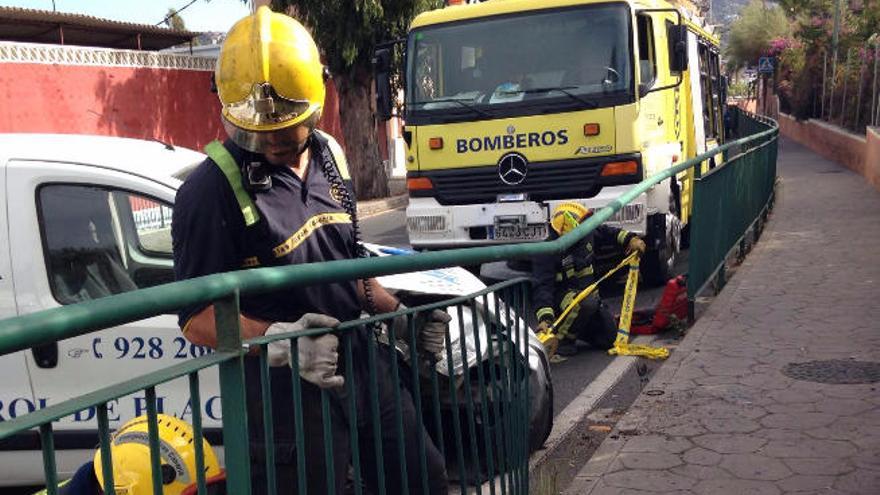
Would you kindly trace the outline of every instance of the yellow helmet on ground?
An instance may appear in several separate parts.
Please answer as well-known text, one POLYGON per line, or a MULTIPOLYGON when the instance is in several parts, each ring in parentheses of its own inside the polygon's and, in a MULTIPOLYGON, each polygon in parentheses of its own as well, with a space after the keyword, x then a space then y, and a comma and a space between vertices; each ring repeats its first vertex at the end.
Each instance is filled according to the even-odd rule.
POLYGON ((558 235, 563 235, 569 232, 575 228, 593 212, 579 203, 573 202, 563 202, 556 207, 553 211, 550 222, 553 229, 558 235))
MULTIPOLYGON (((152 495, 153 489, 151 470, 147 416, 143 415, 133 419, 123 425, 113 436, 111 444, 111 452, 115 493, 119 495, 152 495)), ((163 495, 179 495, 185 492, 193 492, 190 488, 197 484, 193 428, 189 424, 175 417, 159 414, 157 418, 158 423, 162 489, 163 495)), ((222 478, 223 473, 213 450, 208 442, 203 439, 205 478, 222 478)), ((100 448, 94 456, 93 467, 99 483, 104 490, 104 480, 100 448)))
POLYGON ((259 152, 259 133, 271 132, 305 123, 317 122, 325 97, 324 70, 316 44, 307 30, 296 20, 286 15, 273 12, 266 6, 260 6, 255 13, 240 20, 230 29, 222 46, 215 74, 215 80, 222 107, 223 122, 230 137, 243 148, 259 152))

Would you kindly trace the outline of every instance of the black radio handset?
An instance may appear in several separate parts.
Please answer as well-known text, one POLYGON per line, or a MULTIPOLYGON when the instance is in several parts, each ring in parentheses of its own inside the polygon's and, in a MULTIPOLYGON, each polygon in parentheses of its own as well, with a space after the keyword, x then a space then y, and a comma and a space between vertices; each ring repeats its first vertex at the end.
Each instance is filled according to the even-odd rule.
POLYGON ((247 162, 245 166, 245 186, 248 191, 265 191, 271 189, 272 185, 272 178, 267 169, 269 167, 258 161, 247 162))

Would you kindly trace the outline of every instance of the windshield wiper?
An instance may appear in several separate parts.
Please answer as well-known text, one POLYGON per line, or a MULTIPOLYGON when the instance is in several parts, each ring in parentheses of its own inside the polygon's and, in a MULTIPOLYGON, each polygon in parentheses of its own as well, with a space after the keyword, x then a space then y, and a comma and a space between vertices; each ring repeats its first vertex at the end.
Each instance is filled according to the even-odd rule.
POLYGON ((557 91, 564 94, 573 99, 584 104, 589 108, 593 109, 598 108, 599 105, 596 101, 588 99, 573 93, 567 90, 579 88, 576 86, 569 86, 563 87, 551 86, 553 87, 535 88, 517 91, 515 93, 523 93, 527 94, 548 92, 553 91, 557 91))
POLYGON ((412 105, 423 105, 431 103, 446 103, 451 102, 456 103, 462 106, 467 109, 472 111, 480 115, 488 118, 492 118, 493 116, 487 112, 481 109, 470 103, 468 103, 464 100, 452 98, 448 98, 446 99, 441 99, 421 101, 412 103, 412 105))

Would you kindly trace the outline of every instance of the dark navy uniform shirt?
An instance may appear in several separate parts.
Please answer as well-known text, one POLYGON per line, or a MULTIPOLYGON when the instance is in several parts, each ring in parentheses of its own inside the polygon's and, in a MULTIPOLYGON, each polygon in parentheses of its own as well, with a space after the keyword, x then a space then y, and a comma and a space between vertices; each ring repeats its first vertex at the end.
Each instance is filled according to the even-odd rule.
MULTIPOLYGON (((560 299, 565 292, 572 290, 579 292, 593 283, 595 279, 593 263, 595 247, 615 245, 624 248, 635 235, 625 230, 602 224, 566 251, 562 256, 556 255, 539 256, 533 260, 532 270, 533 284, 533 302, 539 320, 543 317, 548 317, 552 320, 557 314, 554 310, 554 299, 560 299)), ((552 229, 550 241, 560 238, 552 229)))
MULTIPOLYGON (((271 172, 272 188, 250 192, 261 216, 258 223, 247 227, 230 184, 218 166, 209 158, 195 169, 178 191, 173 212, 172 230, 175 277, 179 280, 255 267, 276 266, 355 258, 354 235, 350 217, 343 207, 340 193, 322 173, 322 139, 312 138, 310 142, 311 157, 304 182, 289 167, 264 164, 271 172)), ((295 321, 308 312, 331 315, 342 321, 358 318, 360 310, 355 281, 292 289, 253 296, 242 296, 240 306, 241 314, 268 321, 295 321)), ((224 145, 240 165, 264 160, 263 156, 247 152, 228 140, 224 145)), ((208 303, 184 308, 178 315, 182 329, 191 317, 206 307, 208 303)), ((345 186, 354 198, 350 182, 346 181, 345 186)))

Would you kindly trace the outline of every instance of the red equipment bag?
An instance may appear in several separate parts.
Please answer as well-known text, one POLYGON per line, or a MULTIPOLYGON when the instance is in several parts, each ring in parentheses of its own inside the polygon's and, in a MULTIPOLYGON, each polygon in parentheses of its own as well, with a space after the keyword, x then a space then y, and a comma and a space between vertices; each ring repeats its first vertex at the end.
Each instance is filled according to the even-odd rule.
MULTIPOLYGON (((656 308, 652 310, 638 310, 633 312, 631 323, 630 333, 634 335, 640 335, 655 334, 665 330, 671 325, 673 316, 679 321, 686 321, 688 314, 687 283, 686 275, 680 275, 669 280, 666 285, 656 308)), ((619 315, 615 315, 615 319, 619 320, 619 315)))
POLYGON ((654 328, 653 323, 654 310, 638 310, 633 313, 632 318, 630 332, 631 334, 636 335, 652 334, 657 333, 658 330, 654 328))
POLYGON ((668 328, 672 321, 673 316, 679 321, 686 321, 688 314, 688 305, 686 276, 680 275, 673 278, 668 281, 662 295, 654 314, 652 325, 658 331, 668 328))

